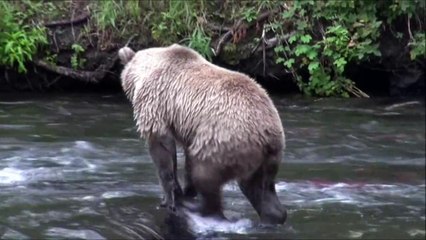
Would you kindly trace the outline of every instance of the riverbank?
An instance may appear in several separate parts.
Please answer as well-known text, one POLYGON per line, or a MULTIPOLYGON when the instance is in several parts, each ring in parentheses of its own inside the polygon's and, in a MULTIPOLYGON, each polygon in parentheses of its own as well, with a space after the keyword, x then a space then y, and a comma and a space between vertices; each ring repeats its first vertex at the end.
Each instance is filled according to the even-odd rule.
POLYGON ((119 76, 121 68, 116 55, 118 49, 127 44, 135 50, 156 46, 164 46, 177 42, 193 48, 205 57, 216 64, 248 74, 273 93, 300 93, 311 96, 331 97, 408 96, 425 96, 424 74, 425 47, 424 42, 424 1, 315 1, 233 1, 229 0, 207 1, 100 1, 78 0, 45 2, 24 0, 19 2, 0 2, 0 12, 4 17, 0 23, 0 58, 0 92, 22 91, 43 92, 94 91, 120 91, 119 76))

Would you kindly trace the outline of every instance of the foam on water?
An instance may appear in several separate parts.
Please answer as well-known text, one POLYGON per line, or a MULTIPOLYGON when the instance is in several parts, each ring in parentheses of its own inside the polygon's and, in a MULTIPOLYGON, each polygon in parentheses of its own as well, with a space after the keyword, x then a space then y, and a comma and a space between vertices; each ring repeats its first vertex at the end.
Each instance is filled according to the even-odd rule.
POLYGON ((361 231, 351 231, 351 229, 349 232, 349 236, 347 237, 352 238, 360 238, 365 234, 361 231))
POLYGON ((198 214, 185 210, 184 212, 188 219, 188 225, 191 229, 193 231, 198 234, 207 234, 213 232, 235 233, 242 234, 247 233, 248 229, 252 228, 253 224, 251 220, 247 219, 240 219, 236 221, 229 221, 221 220, 210 218, 203 217, 198 214))
POLYGON ((81 150, 92 151, 96 151, 96 149, 90 142, 84 141, 75 141, 74 146, 76 149, 81 150))
POLYGON ((424 237, 426 235, 426 231, 423 229, 412 229, 407 231, 410 236, 413 237, 424 237))
POLYGON ((52 227, 47 230, 46 235, 51 237, 54 238, 60 238, 77 239, 75 238, 82 239, 105 239, 105 238, 96 232, 92 230, 77 230, 62 228, 56 227, 52 227))
POLYGON ((126 191, 109 191, 102 194, 101 198, 105 199, 120 198, 128 197, 137 195, 137 194, 132 192, 126 191))
POLYGON ((425 193, 423 185, 391 184, 377 184, 329 182, 300 181, 302 182, 280 182, 275 185, 278 193, 285 193, 287 200, 285 201, 299 205, 314 205, 328 203, 338 203, 355 204, 359 206, 392 205, 396 203, 395 201, 386 201, 385 199, 390 196, 394 196, 402 198, 406 198, 422 200, 424 201, 424 193, 425 193))
POLYGON ((19 185, 32 183, 37 182, 64 179, 64 170, 57 168, 40 167, 28 169, 19 169, 14 167, 8 166, 0 170, 0 185, 12 185, 19 184, 19 185))
POLYGON ((0 232, 0 239, 31 239, 31 238, 16 230, 8 228, 6 228, 2 234, 0 232))
POLYGON ((0 185, 7 185, 25 181, 25 177, 22 170, 18 170, 20 169, 6 167, 0 170, 0 185))

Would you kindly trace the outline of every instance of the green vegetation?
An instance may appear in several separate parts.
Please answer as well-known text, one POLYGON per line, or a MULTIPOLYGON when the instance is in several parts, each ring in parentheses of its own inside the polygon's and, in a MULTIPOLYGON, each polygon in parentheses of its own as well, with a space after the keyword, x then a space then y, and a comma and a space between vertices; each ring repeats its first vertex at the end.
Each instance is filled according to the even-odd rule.
POLYGON ((153 24, 151 25, 151 29, 153 38, 163 44, 170 44, 176 42, 181 42, 192 48, 211 61, 213 53, 210 46, 211 38, 205 33, 202 23, 206 21, 205 17, 207 9, 204 0, 199 1, 195 0, 189 0, 187 1, 170 1, 164 11, 163 10, 158 18, 153 17, 153 24))
POLYGON ((424 0, 348 0, 342 1, 310 0, 278 1, 274 0, 254 1, 229 0, 223 1, 189 0, 184 1, 152 0, 56 1, 23 0, 19 1, 0 1, 0 65, 16 68, 20 72, 26 72, 25 63, 38 55, 51 64, 56 64, 60 50, 52 51, 43 47, 48 43, 46 28, 42 25, 52 21, 74 18, 86 11, 90 12, 90 18, 79 28, 72 29, 72 41, 67 46, 70 52, 68 65, 75 70, 86 68, 85 55, 88 49, 107 52, 116 48, 131 39, 144 47, 159 45, 166 45, 177 42, 191 47, 211 61, 214 55, 212 48, 216 48, 225 32, 232 32, 231 40, 225 41, 220 57, 224 60, 231 59, 233 64, 250 55, 250 50, 267 38, 277 38, 279 43, 274 45, 275 61, 283 66, 290 72, 302 92, 307 95, 348 97, 352 95, 361 97, 365 95, 346 74, 349 63, 357 64, 380 60, 379 42, 385 37, 383 32, 390 32, 406 50, 405 57, 414 62, 425 58, 424 12, 425 4, 424 0), (258 22, 258 17, 266 12, 273 12, 264 22, 258 22))
POLYGON ((84 48, 80 45, 76 43, 72 45, 72 48, 74 52, 71 57, 71 65, 73 69, 83 68, 86 61, 85 59, 81 57, 82 53, 84 53, 84 48))
POLYGON ((183 42, 189 47, 195 50, 201 54, 204 57, 210 61, 212 61, 212 59, 213 53, 210 45, 211 41, 211 38, 207 36, 201 27, 197 26, 189 38, 184 39, 183 42))
MULTIPOLYGON (((284 44, 275 48, 277 55, 276 63, 281 63, 292 72, 301 90, 308 95, 349 97, 349 93, 359 96, 363 96, 362 92, 356 88, 353 82, 345 76, 346 65, 350 62, 364 62, 381 56, 379 49, 379 42, 383 28, 392 27, 396 20, 405 17, 418 17, 424 7, 424 1, 420 0, 407 1, 403 0, 380 1, 358 0, 336 1, 324 1, 302 0, 292 2, 287 11, 278 16, 270 26, 278 35, 285 36, 284 32, 277 23, 284 22, 291 22, 295 26, 294 33, 288 40, 284 40, 284 44), (301 78, 297 70, 307 67, 310 76, 307 82, 301 78)), ((421 27, 416 27, 416 38, 409 37, 411 42, 407 46, 411 46, 410 56, 412 60, 424 56, 424 33, 421 27)), ((402 36, 403 32, 394 32, 402 36)))
POLYGON ((32 26, 23 22, 28 16, 21 12, 13 5, 9 2, 5 1, 1 1, 0 4, 0 28, 0 64, 9 67, 16 67, 18 71, 22 73, 27 71, 25 64, 28 61, 32 60, 33 56, 37 53, 38 47, 41 45, 47 44, 47 39, 44 28, 39 26, 32 26))
POLYGON ((425 57, 425 46, 426 40, 425 33, 423 32, 419 33, 414 34, 414 38, 411 38, 409 43, 408 46, 410 46, 410 56, 411 60, 415 60, 422 57, 425 57))

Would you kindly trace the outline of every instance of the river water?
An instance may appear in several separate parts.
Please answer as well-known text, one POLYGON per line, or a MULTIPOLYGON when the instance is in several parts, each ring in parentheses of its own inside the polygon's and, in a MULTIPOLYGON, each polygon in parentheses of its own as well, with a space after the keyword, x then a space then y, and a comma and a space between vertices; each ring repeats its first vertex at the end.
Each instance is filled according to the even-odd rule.
MULTIPOLYGON (((186 220, 169 215, 164 209, 158 208, 161 192, 145 143, 136 134, 130 106, 122 95, 1 95, 0 97, 0 239, 57 239, 66 238, 95 239, 133 239, 137 238, 182 239, 220 238, 225 239, 288 239, 311 238, 339 239, 358 238, 390 239, 395 238, 425 238, 425 106, 424 100, 366 99, 308 99, 297 97, 273 97, 286 128, 287 148, 278 176, 276 185, 280 199, 288 209, 288 221, 282 226, 271 227, 259 225, 257 215, 233 182, 224 187, 225 213, 233 223, 217 222, 188 213, 186 220)), ((181 150, 177 158, 182 167, 183 156, 181 150)))

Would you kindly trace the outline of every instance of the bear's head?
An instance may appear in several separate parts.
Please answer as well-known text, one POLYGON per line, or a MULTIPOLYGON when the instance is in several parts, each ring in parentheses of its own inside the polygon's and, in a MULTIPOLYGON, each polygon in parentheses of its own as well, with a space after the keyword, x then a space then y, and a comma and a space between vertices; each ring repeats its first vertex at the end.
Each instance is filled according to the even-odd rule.
MULTIPOLYGON (((121 76, 121 83, 124 91, 129 100, 133 99, 134 85, 134 80, 131 73, 129 75, 129 71, 125 69, 122 73, 121 76)), ((135 53, 131 48, 127 47, 123 47, 118 51, 118 55, 121 62, 125 67, 134 57, 135 53)))
POLYGON ((133 50, 128 47, 124 47, 120 49, 118 53, 119 58, 122 64, 125 65, 134 57, 135 53, 133 50))

